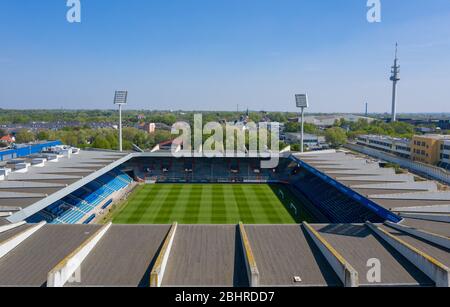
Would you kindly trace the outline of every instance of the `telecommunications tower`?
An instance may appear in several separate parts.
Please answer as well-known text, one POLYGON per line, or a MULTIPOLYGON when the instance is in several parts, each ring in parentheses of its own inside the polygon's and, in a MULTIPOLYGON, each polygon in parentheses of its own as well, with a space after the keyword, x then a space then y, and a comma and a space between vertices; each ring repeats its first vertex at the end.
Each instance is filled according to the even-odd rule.
POLYGON ((399 75, 400 73, 400 67, 398 64, 398 44, 396 44, 394 65, 392 67, 390 80, 393 82, 392 101, 392 109, 391 122, 396 122, 397 120, 397 84, 400 79, 399 75))

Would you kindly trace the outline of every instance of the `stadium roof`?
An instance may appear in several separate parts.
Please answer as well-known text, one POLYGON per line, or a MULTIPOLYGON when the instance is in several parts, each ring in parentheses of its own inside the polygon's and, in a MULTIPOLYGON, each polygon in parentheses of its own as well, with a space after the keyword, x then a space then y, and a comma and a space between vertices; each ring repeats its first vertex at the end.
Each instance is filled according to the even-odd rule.
MULTIPOLYGON (((161 282, 162 286, 248 286, 254 281, 247 272, 257 272, 259 286, 342 286, 345 280, 336 268, 336 260, 350 273, 359 275, 359 285, 372 286, 366 279, 368 258, 376 258, 383 262, 383 280, 375 286, 425 286, 442 285, 439 280, 428 274, 429 268, 412 261, 419 256, 430 260, 434 268, 450 274, 449 238, 450 234, 450 194, 439 190, 434 181, 416 181, 414 176, 383 171, 377 162, 342 152, 323 152, 296 156, 302 161, 387 209, 395 211, 404 219, 398 226, 388 222, 378 225, 368 224, 274 225, 53 225, 10 224, 0 216, 0 247, 16 242, 17 246, 0 257, 0 286, 45 286, 50 272, 55 271, 82 248, 89 247, 80 265, 81 279, 75 283, 66 282, 65 286, 150 286, 151 274, 164 255, 168 260, 161 282), (351 167, 352 172, 336 173, 328 165, 345 168, 351 167)), ((61 159, 44 167, 31 167, 26 174, 12 173, 4 181, 0 181, 0 213, 14 211, 8 219, 12 222, 21 221, 133 157, 168 157, 168 153, 123 154, 103 151, 81 151, 79 155, 61 159), (73 170, 88 169, 87 175, 72 176, 73 170)))
MULTIPOLYGON (((10 173, 3 181, 0 181, 0 211, 12 211, 15 213, 7 219, 12 222, 17 222, 27 218, 81 187, 87 183, 109 171, 129 159, 130 155, 115 152, 103 151, 80 151, 80 153, 69 157, 59 157, 57 162, 49 162, 43 167, 29 167, 25 173, 15 172, 10 173)), ((32 158, 21 158, 26 162, 31 162, 32 158)))
MULTIPOLYGON (((359 275, 359 286, 432 286, 436 283, 425 274, 422 266, 412 263, 399 252, 397 245, 386 242, 385 237, 377 234, 382 229, 397 239, 407 242, 433 259, 437 260, 445 266, 450 266, 450 254, 445 248, 396 229, 388 225, 341 224, 305 225, 243 225, 244 234, 237 225, 180 225, 173 234, 173 243, 167 253, 167 265, 161 281, 162 286, 246 286, 250 284, 245 256, 250 248, 255 267, 259 275, 259 286, 343 286, 342 276, 330 260, 330 255, 339 256, 349 269, 359 275), (381 283, 372 284, 366 280, 367 260, 378 258, 383 263, 383 277, 381 283), (249 243, 245 247, 243 241, 249 243), (322 243, 327 244, 325 249, 322 243)), ((107 229, 104 235, 91 245, 80 265, 80 280, 64 283, 70 287, 125 286, 131 287, 152 285, 150 275, 162 253, 167 252, 163 247, 170 236, 171 225, 44 225, 30 237, 20 242, 18 246, 0 259, 0 286, 46 286, 49 273, 60 267, 82 247, 87 245, 100 230, 107 229)), ((37 226, 23 225, 0 234, 0 243, 37 226)), ((442 223, 429 223, 427 229, 444 235, 449 229, 442 223)), ((403 224, 412 227, 419 221, 408 219, 403 224)))
POLYGON ((389 168, 387 169, 381 167, 379 161, 345 152, 334 152, 298 154, 296 156, 306 163, 355 191, 368 198, 377 204, 389 210, 397 212, 407 211, 411 207, 418 207, 422 208, 423 212, 440 212, 446 214, 450 214, 450 212, 445 205, 450 205, 450 192, 438 191, 436 182, 432 181, 416 180, 417 176, 410 174, 397 174, 389 168))

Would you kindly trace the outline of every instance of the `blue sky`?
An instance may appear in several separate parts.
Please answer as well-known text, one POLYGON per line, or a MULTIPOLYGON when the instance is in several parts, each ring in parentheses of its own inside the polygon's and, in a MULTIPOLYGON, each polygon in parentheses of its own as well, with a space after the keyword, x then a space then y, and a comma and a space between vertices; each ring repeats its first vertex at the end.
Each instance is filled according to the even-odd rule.
POLYGON ((308 91, 311 102, 311 112, 363 112, 365 101, 369 102, 371 112, 388 112, 390 108, 391 85, 388 79, 396 40, 400 45, 401 81, 399 87, 399 112, 450 112, 450 0, 382 0, 382 23, 371 24, 366 21, 366 0, 82 0, 82 24, 69 24, 66 20, 66 0, 0 0, 0 108, 110 108, 114 89, 130 90, 129 109, 235 110, 237 105, 254 110, 295 110, 293 97, 296 92, 308 91))

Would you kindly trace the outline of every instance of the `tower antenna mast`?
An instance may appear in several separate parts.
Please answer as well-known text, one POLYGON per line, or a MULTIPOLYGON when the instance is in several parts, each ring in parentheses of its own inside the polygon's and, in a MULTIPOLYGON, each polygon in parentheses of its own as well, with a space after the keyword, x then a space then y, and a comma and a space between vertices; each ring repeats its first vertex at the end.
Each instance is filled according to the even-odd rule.
POLYGON ((392 66, 390 79, 393 83, 392 96, 392 109, 391 122, 396 122, 397 120, 397 84, 400 80, 399 73, 400 75, 400 67, 398 64, 398 43, 396 43, 395 54, 394 65, 392 66))

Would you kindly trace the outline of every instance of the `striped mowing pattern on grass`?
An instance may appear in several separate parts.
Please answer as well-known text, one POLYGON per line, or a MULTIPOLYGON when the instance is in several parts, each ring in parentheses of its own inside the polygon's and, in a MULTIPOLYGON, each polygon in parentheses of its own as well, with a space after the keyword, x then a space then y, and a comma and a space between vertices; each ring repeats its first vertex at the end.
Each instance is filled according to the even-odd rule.
POLYGON ((116 212, 113 216, 113 223, 118 224, 170 224, 174 222, 182 224, 236 224, 241 221, 246 224, 293 224, 312 220, 303 206, 286 188, 281 185, 251 184, 157 184, 153 185, 144 185, 137 188, 120 211, 116 212))

